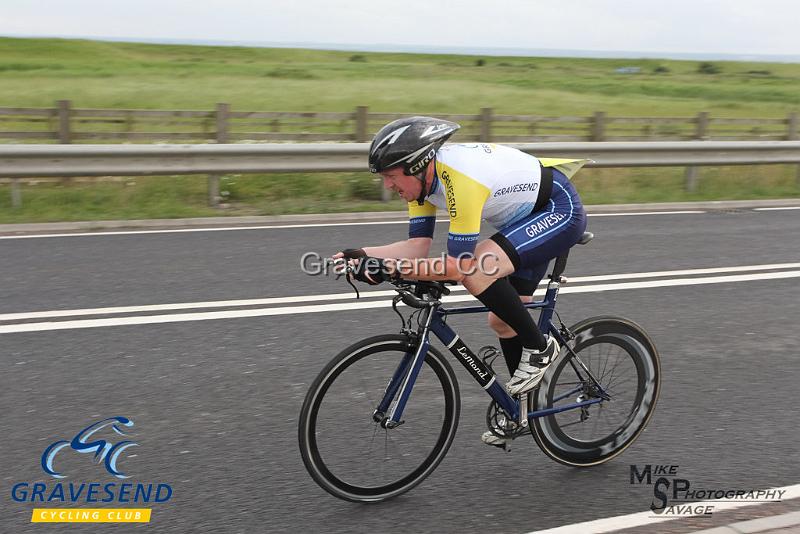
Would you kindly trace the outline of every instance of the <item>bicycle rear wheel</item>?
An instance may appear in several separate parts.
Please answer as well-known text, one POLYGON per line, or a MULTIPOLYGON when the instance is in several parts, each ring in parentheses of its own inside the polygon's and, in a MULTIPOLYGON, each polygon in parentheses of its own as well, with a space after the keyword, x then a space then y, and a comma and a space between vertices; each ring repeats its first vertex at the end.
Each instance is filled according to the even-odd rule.
MULTIPOLYGON (((660 390, 660 361, 656 347, 640 326, 627 319, 615 317, 595 317, 580 322, 570 329, 575 336, 573 351, 612 398, 581 408, 573 409, 530 420, 530 428, 536 442, 548 456, 563 464, 582 467, 596 465, 610 460, 624 451, 642 432, 651 418, 660 390)), ((562 348, 561 357, 546 374, 539 388, 529 395, 529 403, 536 410, 558 407, 599 397, 585 373, 566 349, 562 348)))
POLYGON ((373 414, 384 396, 388 383, 409 353, 413 356, 416 349, 404 335, 385 335, 366 339, 344 350, 331 361, 314 381, 307 394, 300 414, 299 445, 304 463, 312 478, 324 489, 336 497, 355 502, 376 502, 388 499, 408 491, 427 477, 443 459, 455 435, 460 409, 459 391, 454 373, 441 354, 430 347, 402 416, 403 424, 393 429, 387 429, 373 419, 373 414))

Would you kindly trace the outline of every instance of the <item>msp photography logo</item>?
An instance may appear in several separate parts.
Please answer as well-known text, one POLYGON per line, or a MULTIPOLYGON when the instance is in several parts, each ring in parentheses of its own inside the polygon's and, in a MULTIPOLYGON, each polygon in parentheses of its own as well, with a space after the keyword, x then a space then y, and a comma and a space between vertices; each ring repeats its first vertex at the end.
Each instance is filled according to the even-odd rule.
POLYGON ((651 511, 659 517, 670 516, 705 516, 712 515, 717 505, 722 502, 780 502, 786 490, 772 490, 766 489, 693 486, 692 482, 686 478, 678 477, 679 465, 645 464, 644 466, 630 465, 630 484, 644 484, 653 487, 653 499, 650 506, 651 511))
MULTIPOLYGON (((171 499, 173 492, 172 487, 165 483, 84 482, 59 482, 54 483, 32 482, 18 482, 11 489, 11 499, 18 503, 49 503, 70 504, 71 508, 33 508, 31 522, 150 522, 151 508, 81 508, 74 505, 93 505, 101 503, 118 505, 164 503, 171 499)), ((84 455, 93 463, 104 468, 98 471, 98 476, 110 475, 119 480, 130 478, 118 465, 124 457, 123 453, 132 447, 137 447, 139 443, 127 438, 135 423, 127 417, 115 416, 92 423, 78 432, 70 440, 58 439, 47 446, 42 453, 39 462, 43 471, 55 480, 66 479, 69 475, 57 468, 57 464, 69 453, 84 455), (123 438, 116 440, 114 434, 123 438)))

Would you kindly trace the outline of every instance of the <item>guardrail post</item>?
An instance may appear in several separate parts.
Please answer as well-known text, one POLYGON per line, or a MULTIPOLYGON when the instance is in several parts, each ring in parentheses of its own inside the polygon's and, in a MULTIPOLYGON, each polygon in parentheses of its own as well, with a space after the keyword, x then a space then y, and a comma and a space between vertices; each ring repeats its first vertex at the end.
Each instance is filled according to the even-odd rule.
POLYGON ((605 140, 606 120, 606 112, 599 111, 594 113, 590 123, 591 125, 591 129, 590 140, 596 142, 600 142, 605 140))
MULTIPOLYGON (((796 140, 800 139, 800 116, 797 112, 793 112, 789 114, 787 121, 787 140, 796 140)), ((800 187, 800 165, 798 165, 797 170, 797 176, 796 178, 797 186, 800 187)))
POLYGON ((56 104, 58 119, 58 135, 59 143, 64 144, 71 144, 70 114, 71 114, 71 100, 58 100, 56 104))
MULTIPOLYGON (((357 106, 355 114, 356 122, 355 126, 356 126, 355 134, 356 142, 366 142, 370 141, 370 135, 368 129, 368 106, 357 106)), ((381 200, 383 202, 387 202, 391 200, 391 191, 384 188, 382 179, 377 180, 377 186, 379 189, 381 200)), ((380 178, 380 175, 371 175, 376 177, 380 178)))
MULTIPOLYGON (((217 103, 215 114, 216 122, 216 139, 217 143, 227 143, 229 139, 229 117, 230 105, 226 103, 217 103)), ((214 207, 218 207, 220 202, 220 175, 208 175, 208 196, 209 206, 214 207)))
MULTIPOLYGON (((70 126, 71 104, 71 100, 58 100, 56 104, 58 120, 58 138, 60 144, 71 144, 71 130, 70 126)), ((63 185, 68 185, 73 180, 69 177, 64 177, 60 180, 63 185)))
MULTIPOLYGON (((133 110, 129 110, 125 112, 125 133, 131 134, 134 130, 135 116, 133 110)), ((129 138, 130 140, 130 135, 129 138)))
MULTIPOLYGON (((700 112, 694 121, 695 123, 695 128, 694 139, 699 140, 706 140, 708 136, 707 134, 709 121, 709 116, 708 112, 700 112)), ((699 178, 698 175, 698 167, 687 167, 685 173, 685 190, 690 193, 696 191, 699 178)))
POLYGON ((480 115, 480 135, 479 140, 483 142, 491 142, 492 133, 493 109, 491 108, 482 108, 480 115))
POLYGON ((368 106, 357 106, 355 113, 355 142, 368 142, 368 106))
POLYGON ((17 178, 13 178, 11 181, 11 198, 12 208, 16 209, 21 208, 22 204, 22 200, 20 184, 20 180, 17 178))

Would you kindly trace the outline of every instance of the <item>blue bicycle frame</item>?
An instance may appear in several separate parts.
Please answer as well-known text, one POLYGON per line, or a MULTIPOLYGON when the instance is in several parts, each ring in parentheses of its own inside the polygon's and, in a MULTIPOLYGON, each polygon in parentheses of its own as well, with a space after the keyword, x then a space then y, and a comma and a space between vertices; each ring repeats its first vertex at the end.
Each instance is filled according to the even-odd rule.
MULTIPOLYGON (((514 421, 520 421, 520 414, 526 412, 529 419, 541 417, 598 403, 609 397, 583 364, 579 364, 590 377, 600 392, 601 398, 594 398, 554 408, 548 408, 535 411, 527 411, 527 395, 520 396, 520 400, 511 397, 497 380, 494 371, 470 350, 453 330, 443 320, 449 315, 476 313, 490 311, 484 306, 470 306, 446 309, 439 307, 439 303, 434 302, 425 306, 424 326, 419 336, 419 343, 414 352, 407 352, 394 374, 376 411, 376 415, 384 415, 383 424, 388 428, 393 428, 401 424, 401 418, 415 381, 421 369, 430 344, 429 337, 432 332, 514 421), (400 391, 396 402, 392 406, 392 401, 400 391)), ((542 332, 548 332, 555 337, 562 347, 567 347, 567 341, 556 326, 551 322, 560 284, 551 280, 543 300, 524 304, 529 309, 541 309, 538 325, 542 332)), ((566 398, 582 390, 584 385, 578 386, 554 398, 553 402, 566 398)))

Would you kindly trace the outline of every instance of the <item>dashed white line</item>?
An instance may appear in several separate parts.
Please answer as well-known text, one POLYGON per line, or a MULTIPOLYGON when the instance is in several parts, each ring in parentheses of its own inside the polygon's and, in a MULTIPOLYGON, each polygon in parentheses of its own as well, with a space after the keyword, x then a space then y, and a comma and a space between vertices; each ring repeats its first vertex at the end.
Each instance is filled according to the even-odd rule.
POLYGON ((666 211, 644 212, 632 212, 610 213, 601 213, 587 214, 591 217, 600 217, 633 216, 668 215, 691 214, 700 214, 707 213, 706 211, 696 210, 685 210, 681 211, 666 211))
MULTIPOLYGON (((247 318, 280 315, 356 310, 385 307, 392 305, 388 299, 378 301, 361 301, 350 303, 293 306, 259 309, 233 310, 146 316, 138 316, 80 320, 12 324, 0 325, 0 334, 88 328, 210 320, 247 318)), ((695 278, 659 280, 610 284, 603 284, 562 288, 561 293, 579 293, 649 288, 683 286, 794 278, 800 277, 800 270, 765 273, 695 278)), ((442 300, 446 303, 461 302, 473 300, 472 295, 450 295, 442 300)))
MULTIPOLYGON (((206 232, 287 229, 323 227, 370 225, 408 224, 408 219, 393 221, 363 221, 339 223, 316 223, 248 226, 192 228, 148 230, 112 231, 84 232, 19 235, 0 236, 0 240, 52 238, 137 235, 206 232)), ((707 212, 696 210, 685 210, 681 211, 624 212, 614 213, 589 213, 589 217, 638 216, 663 215, 700 214, 707 212)), ((448 219, 437 219, 437 222, 448 222, 448 219)))
POLYGON ((407 220, 398 221, 373 221, 338 223, 319 223, 251 226, 220 227, 204 228, 192 228, 149 230, 111 231, 93 232, 20 235, 0 236, 0 240, 48 238, 75 237, 108 236, 140 235, 155 234, 210 232, 283 229, 325 227, 366 225, 408 224, 407 220))
MULTIPOLYGON (((353 292, 342 293, 249 299, 161 304, 133 306, 106 307, 83 309, 54 310, 0 314, 0 322, 9 321, 97 315, 103 315, 167 311, 208 309, 213 308, 227 308, 341 300, 353 298, 353 292)), ((800 268, 800 263, 781 263, 756 265, 644 272, 626 273, 577 277, 569 277, 569 283, 605 282, 616 280, 630 280, 646 278, 658 278, 759 271, 796 269, 800 268)), ((392 296, 397 293, 392 290, 361 292, 362 298, 371 298, 392 296)), ((451 286, 451 292, 465 291, 464 286, 451 286)))

